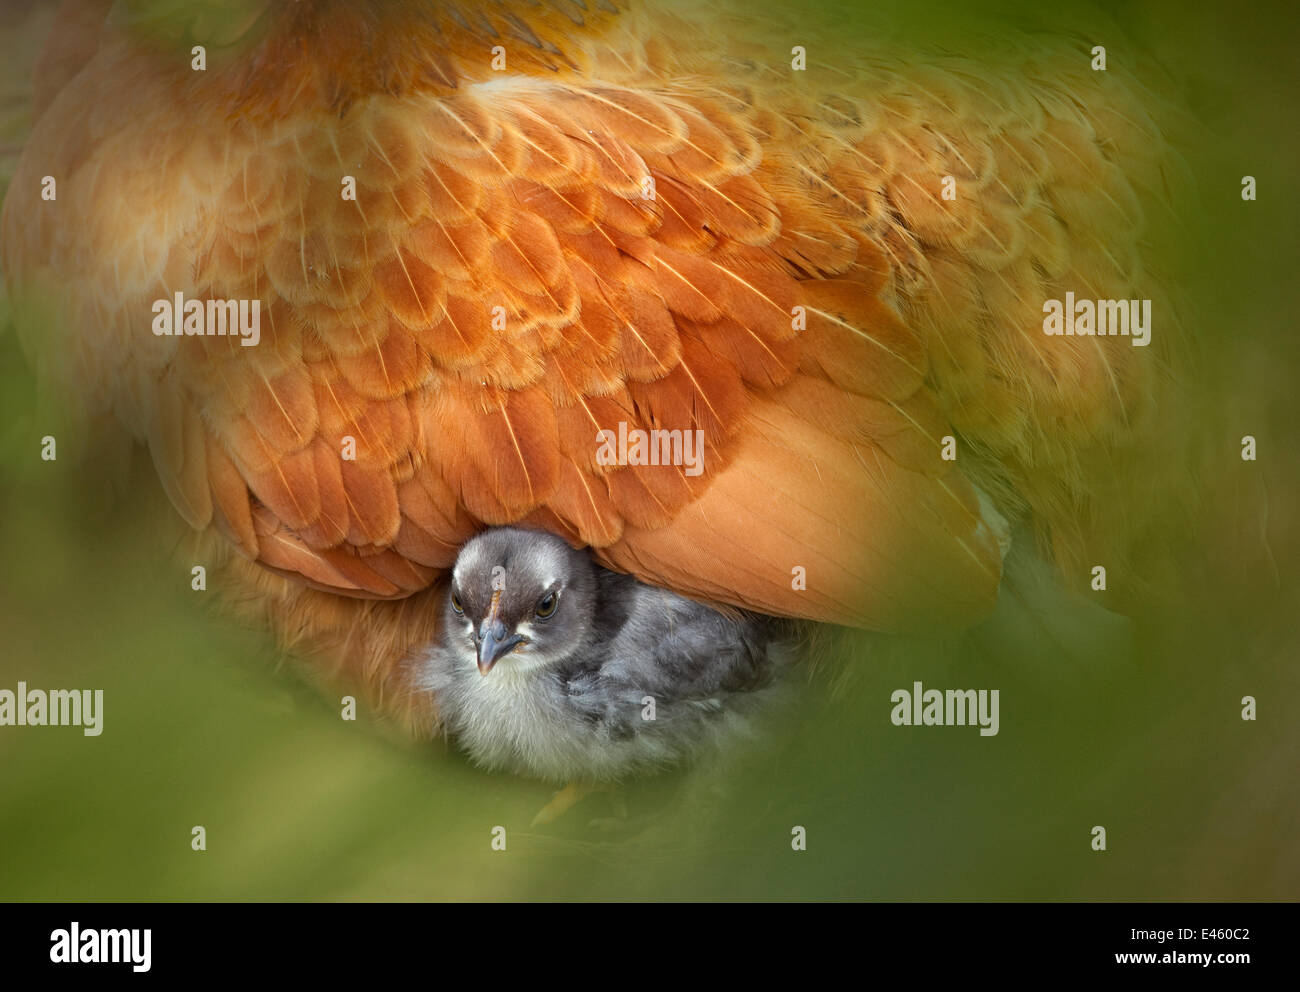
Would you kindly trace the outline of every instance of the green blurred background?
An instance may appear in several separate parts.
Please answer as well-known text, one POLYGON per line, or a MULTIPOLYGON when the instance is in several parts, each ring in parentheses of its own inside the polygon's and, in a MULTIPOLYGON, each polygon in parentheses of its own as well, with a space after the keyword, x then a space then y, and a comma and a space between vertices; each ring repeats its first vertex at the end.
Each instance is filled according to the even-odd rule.
POLYGON ((1205 193, 1187 223, 1198 235, 1186 261, 1189 325, 1203 352, 1200 376, 1187 385, 1199 420, 1169 427, 1199 433, 1198 522, 1170 536, 1181 588, 1135 621, 1131 651, 1085 636, 1063 653, 1010 613, 966 636, 900 640, 854 637, 811 679, 797 708, 772 726, 769 743, 713 775, 674 775, 627 789, 628 823, 608 829, 588 824, 613 810, 606 797, 593 796, 552 829, 529 829, 550 788, 477 771, 442 746, 405 744, 366 719, 341 721, 336 702, 305 686, 280 664, 268 637, 225 618, 215 590, 190 592, 188 562, 169 557, 168 512, 143 454, 123 481, 68 459, 40 461, 41 424, 31 373, 12 332, 0 338, 0 686, 103 688, 104 734, 90 739, 75 728, 0 728, 0 900, 854 899, 891 900, 1295 899, 1300 896, 1300 703, 1296 496, 1300 480, 1294 287, 1300 212, 1294 190, 1297 22, 1288 5, 1197 11, 1177 2, 1043 12, 1022 4, 986 14, 900 13, 889 20, 900 43, 952 40, 1008 22, 1090 29, 1116 60, 1131 46, 1167 66, 1204 136, 1186 155, 1205 193), (1001 689, 1001 733, 988 739, 971 728, 893 728, 889 693, 918 679, 928 686, 1001 689), (1239 459, 1241 435, 1258 438, 1259 461, 1239 459), (1240 180, 1257 176, 1259 201, 1241 202, 1240 180), (1108 851, 1090 850, 1092 826, 1107 827, 1108 851), (792 826, 807 828, 808 851, 791 851, 792 826), (1242 696, 1258 699, 1258 721, 1241 720, 1242 696), (192 826, 207 828, 207 851, 191 851, 192 826), (491 829, 507 828, 507 851, 491 851, 491 829))

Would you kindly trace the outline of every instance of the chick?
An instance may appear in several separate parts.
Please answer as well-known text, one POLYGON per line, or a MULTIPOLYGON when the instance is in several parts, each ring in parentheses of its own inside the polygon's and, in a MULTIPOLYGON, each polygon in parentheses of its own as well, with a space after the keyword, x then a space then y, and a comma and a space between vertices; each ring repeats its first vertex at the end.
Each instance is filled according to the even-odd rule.
POLYGON ((796 654, 796 628, 788 622, 737 610, 729 616, 700 603, 597 566, 590 555, 547 533, 509 527, 484 531, 463 546, 455 563, 439 639, 427 652, 426 684, 436 693, 443 724, 478 765, 571 785, 557 799, 557 814, 590 789, 700 758, 753 731, 754 717, 781 696, 784 676, 796 654))

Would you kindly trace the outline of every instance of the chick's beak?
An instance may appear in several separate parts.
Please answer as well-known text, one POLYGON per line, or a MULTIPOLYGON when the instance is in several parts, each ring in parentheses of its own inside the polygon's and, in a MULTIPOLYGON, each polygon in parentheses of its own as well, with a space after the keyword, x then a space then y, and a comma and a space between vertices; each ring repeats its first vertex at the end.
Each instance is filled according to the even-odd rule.
POLYGON ((507 637, 504 625, 498 621, 496 628, 489 628, 479 639, 477 656, 478 669, 482 675, 487 675, 498 659, 507 654, 525 639, 521 636, 516 634, 507 637))
POLYGON ((498 660, 526 639, 518 634, 510 635, 504 622, 500 617, 500 591, 493 594, 489 613, 480 626, 480 632, 477 641, 477 665, 481 675, 486 676, 498 660))

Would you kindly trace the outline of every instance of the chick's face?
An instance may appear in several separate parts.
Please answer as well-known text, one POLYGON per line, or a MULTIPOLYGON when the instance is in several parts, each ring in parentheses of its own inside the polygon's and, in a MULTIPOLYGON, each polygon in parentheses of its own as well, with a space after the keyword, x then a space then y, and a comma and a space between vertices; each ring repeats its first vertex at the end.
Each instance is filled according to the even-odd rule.
POLYGON ((485 678, 500 664, 518 672, 558 663, 573 654, 584 642, 590 630, 595 584, 593 569, 585 553, 572 550, 565 542, 549 534, 501 527, 478 535, 462 548, 455 565, 446 606, 446 620, 451 642, 460 649, 467 664, 474 663, 485 678))

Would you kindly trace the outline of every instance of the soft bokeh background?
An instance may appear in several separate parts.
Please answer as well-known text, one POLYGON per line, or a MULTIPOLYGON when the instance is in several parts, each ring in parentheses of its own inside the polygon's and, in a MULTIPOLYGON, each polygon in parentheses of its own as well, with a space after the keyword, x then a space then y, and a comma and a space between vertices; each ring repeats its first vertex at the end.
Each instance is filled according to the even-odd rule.
MULTIPOLYGON (((90 739, 74 728, 0 728, 0 900, 855 899, 1268 899, 1300 898, 1300 622, 1296 497, 1300 489, 1294 279, 1300 214, 1292 182, 1300 148, 1295 129, 1297 21, 1289 6, 1225 6, 1212 14, 1174 2, 1043 12, 1028 4, 987 14, 900 13, 889 21, 900 44, 931 40, 947 46, 1003 23, 1068 27, 1107 46, 1111 60, 1139 51, 1167 66, 1202 136, 1185 152, 1203 190, 1184 247, 1190 328, 1203 353, 1187 384, 1193 415, 1168 427, 1199 440, 1197 523, 1169 535, 1176 581, 1167 605, 1136 617, 1129 649, 1104 616, 1078 606, 1075 636, 1054 642, 1012 608, 968 636, 905 641, 857 637, 811 681, 798 708, 772 727, 769 743, 712 775, 674 776, 627 790, 628 821, 606 829, 588 824, 613 812, 606 797, 592 797, 551 830, 528 828, 551 791, 543 785, 479 773, 440 745, 409 745, 366 719, 341 721, 338 706, 285 671, 267 637, 228 620, 217 606, 217 591, 190 592, 187 559, 170 556, 175 534, 144 455, 125 480, 88 465, 39 460, 42 424, 30 372, 11 332, 0 338, 0 687, 96 687, 105 691, 104 735, 90 739), (893 728, 889 693, 919 680, 929 686, 1001 689, 1001 734, 982 739, 973 728, 893 728), (1259 461, 1240 460, 1241 435, 1258 438, 1259 461), (1257 176, 1259 201, 1240 201, 1244 174, 1257 176), (1107 827, 1108 851, 1091 852, 1090 830, 1107 827), (792 826, 808 829, 808 851, 790 850, 792 826), (1241 720, 1241 697, 1257 697, 1259 720, 1241 720), (490 851, 491 829, 507 827, 507 851, 490 851), (190 850, 193 825, 207 828, 207 851, 190 850)), ((18 66, 27 46, 17 5, 8 5, 3 50, 18 66)), ((22 78, 9 84, 0 113, 9 136, 22 128, 22 78)))

